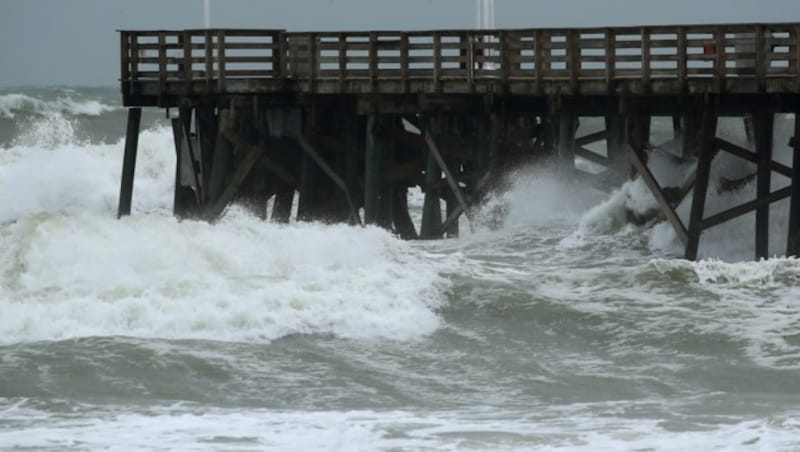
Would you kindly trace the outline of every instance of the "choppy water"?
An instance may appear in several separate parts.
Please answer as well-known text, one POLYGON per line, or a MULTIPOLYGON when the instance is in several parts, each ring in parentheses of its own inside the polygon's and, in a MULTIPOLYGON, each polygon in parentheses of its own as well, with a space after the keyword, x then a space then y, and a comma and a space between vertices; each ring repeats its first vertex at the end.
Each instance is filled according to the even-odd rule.
MULTIPOLYGON (((800 261, 781 258, 751 263, 753 218, 747 217, 704 234, 701 263, 680 261, 680 247, 666 224, 647 230, 625 224, 625 209, 646 210, 654 204, 639 182, 608 195, 553 179, 549 172, 524 169, 514 176, 507 192, 496 195, 483 209, 476 231, 453 241, 406 243, 379 229, 313 224, 275 225, 261 222, 234 207, 217 226, 171 217, 174 149, 157 111, 148 116, 141 140, 132 217, 115 220, 125 118, 113 90, 52 89, 0 91, 0 449, 71 450, 752 450, 799 450, 800 442, 800 261)), ((773 213, 773 251, 778 255, 784 244, 786 205, 780 203, 773 213)), ((752 196, 752 186, 736 194, 710 195, 711 212, 752 196)), ((653 164, 662 181, 681 175, 654 156, 653 164)), ((720 158, 714 170, 734 174, 748 169, 720 158)), ((786 143, 787 118, 781 118, 776 143, 786 143)), ((734 123, 722 124, 731 140, 742 139, 734 123)))

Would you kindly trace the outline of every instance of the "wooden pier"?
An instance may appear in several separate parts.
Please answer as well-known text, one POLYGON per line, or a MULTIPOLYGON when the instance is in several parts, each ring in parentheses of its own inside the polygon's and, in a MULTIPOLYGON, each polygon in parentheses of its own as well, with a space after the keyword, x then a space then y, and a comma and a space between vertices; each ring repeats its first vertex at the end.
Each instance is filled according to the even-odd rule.
POLYGON ((686 258, 696 259, 701 232, 749 212, 756 211, 755 257, 768 257, 769 204, 791 197, 787 255, 800 255, 800 184, 792 184, 800 170, 800 120, 795 119, 794 164, 790 168, 772 159, 774 114, 800 112, 800 23, 764 24, 661 26, 573 29, 328 32, 288 32, 284 30, 241 30, 121 31, 121 84, 124 105, 130 107, 118 215, 130 214, 141 107, 172 108, 177 162, 174 203, 176 216, 216 219, 232 201, 244 202, 265 218, 268 198, 273 200, 272 220, 289 221, 293 199, 298 195, 298 219, 378 224, 405 238, 434 239, 458 234, 459 217, 467 214, 504 171, 526 161, 550 162, 566 181, 577 179, 607 186, 618 185, 636 173, 644 179, 686 249, 686 258), (706 216, 705 205, 713 159, 723 151, 756 164, 757 199, 726 211, 706 216), (661 187, 647 167, 651 117, 672 117, 683 160, 696 161, 695 173, 680 187, 661 187), (745 116, 752 128, 752 150, 717 137, 718 117, 745 116), (425 193, 422 221, 418 229, 408 212, 407 189, 417 186, 425 193), (587 116, 604 117, 607 130, 577 137, 577 122, 587 116), (686 225, 675 212, 675 207, 691 194, 691 215, 686 225), (585 173, 574 166, 577 157, 605 167, 600 173, 585 173), (785 188, 771 192, 773 172, 789 179, 785 188), (597 141, 606 142, 606 154, 595 153, 586 146, 597 141))

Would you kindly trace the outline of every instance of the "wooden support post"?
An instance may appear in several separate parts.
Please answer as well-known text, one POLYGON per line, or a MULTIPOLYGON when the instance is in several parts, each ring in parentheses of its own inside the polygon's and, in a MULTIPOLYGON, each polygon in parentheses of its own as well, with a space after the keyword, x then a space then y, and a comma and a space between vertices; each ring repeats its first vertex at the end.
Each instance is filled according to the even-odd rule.
POLYGON ((420 239, 433 239, 440 238, 442 225, 440 198, 439 189, 434 187, 441 177, 441 171, 432 152, 428 152, 425 182, 425 196, 423 206, 422 222, 420 232, 420 239))
POLYGON ((628 159, 647 185, 657 202, 662 213, 668 220, 673 227, 677 236, 685 246, 688 242, 688 234, 684 225, 680 219, 655 178, 638 153, 634 151, 632 147, 626 145, 628 159))
POLYGON ((354 202, 346 184, 341 178, 308 141, 304 136, 298 136, 297 140, 301 147, 305 152, 334 183, 344 193, 350 209, 350 222, 353 224, 360 224, 361 222, 354 202))
POLYGON ((562 177, 572 177, 574 170, 575 159, 574 150, 576 126, 576 115, 568 113, 561 113, 559 116, 558 161, 558 168, 562 177))
POLYGON ((211 166, 209 181, 209 188, 206 200, 206 205, 212 205, 220 196, 224 188, 231 157, 231 144, 225 137, 223 132, 228 129, 232 128, 234 123, 234 117, 233 112, 229 109, 220 109, 218 116, 218 122, 217 133, 215 139, 213 160, 211 166))
MULTIPOLYGON (((756 141, 757 173, 757 190, 756 199, 760 200, 770 195, 771 187, 771 170, 774 123, 774 115, 770 112, 757 112, 754 116, 754 129, 756 141)), ((770 207, 768 203, 756 209, 756 259, 764 259, 769 257, 769 223, 770 207)))
MULTIPOLYGON (((216 221, 237 193, 242 184, 262 155, 264 150, 253 146, 251 147, 244 147, 240 149, 241 153, 245 156, 240 161, 238 166, 231 176, 228 184, 218 198, 213 201, 206 209, 204 215, 207 221, 216 221)), ((237 142, 247 142, 242 138, 231 129, 224 129, 222 134, 233 136, 237 142)))
POLYGON ((297 219, 300 221, 309 221, 313 220, 313 213, 315 201, 315 178, 316 168, 310 156, 304 154, 301 158, 300 178, 299 197, 298 202, 297 219))
POLYGON ((198 206, 199 194, 198 178, 194 168, 194 164, 190 147, 190 142, 185 124, 181 118, 174 118, 172 121, 173 135, 176 153, 176 166, 174 188, 174 192, 173 213, 180 218, 184 218, 190 215, 192 211, 198 206))
POLYGON ((702 230, 702 225, 709 182, 711 165, 715 153, 714 142, 717 126, 717 114, 713 106, 707 105, 702 113, 700 144, 698 151, 698 159, 693 199, 691 208, 688 232, 688 239, 685 251, 685 258, 689 260, 696 260, 698 256, 699 241, 702 230))
MULTIPOLYGON (((423 206, 423 211, 420 238, 425 239, 432 239, 441 238, 443 233, 442 226, 440 194, 440 190, 436 186, 440 180, 442 170, 439 164, 436 154, 435 143, 432 147, 428 141, 430 131, 424 131, 425 136, 428 147, 425 183, 425 196, 423 206)), ((431 121, 430 125, 434 133, 438 132, 437 126, 438 121, 431 121)))
POLYGON ((403 239, 407 240, 419 238, 409 212, 407 196, 407 188, 403 187, 399 187, 395 189, 394 194, 395 198, 393 204, 394 212, 393 216, 396 233, 403 239))
POLYGON ((792 193, 790 207, 786 255, 791 256, 800 257, 800 113, 795 113, 795 121, 794 136, 791 143, 793 148, 793 158, 791 188, 792 193))
POLYGON ((118 219, 131 214, 132 197, 136 160, 138 149, 138 142, 141 119, 141 108, 131 108, 128 112, 128 117, 126 135, 119 200, 118 211, 118 219))
POLYGON ((271 215, 272 221, 280 223, 287 223, 290 221, 292 205, 294 197, 295 191, 293 188, 283 186, 276 191, 273 205, 272 216, 271 215))
MULTIPOLYGON (((463 212, 471 223, 471 220, 467 203, 461 192, 458 182, 448 167, 437 147, 431 133, 426 131, 425 134, 425 140, 429 150, 430 154, 432 154, 438 166, 444 173, 448 184, 452 192, 452 195, 455 199, 463 212)), ((451 213, 455 209, 450 209, 451 213)))
POLYGON ((697 154, 698 124, 698 117, 695 110, 691 109, 683 116, 682 133, 682 158, 687 161, 697 154))
POLYGON ((381 168, 382 154, 381 144, 379 136, 381 124, 380 118, 375 115, 369 115, 367 123, 367 133, 365 159, 365 175, 364 188, 365 192, 364 205, 365 217, 364 219, 366 224, 376 224, 379 222, 380 208, 381 168))
POLYGON ((610 169, 616 182, 621 182, 627 179, 628 173, 628 167, 626 157, 626 149, 625 118, 621 114, 615 113, 606 116, 605 120, 607 133, 607 161, 610 169))

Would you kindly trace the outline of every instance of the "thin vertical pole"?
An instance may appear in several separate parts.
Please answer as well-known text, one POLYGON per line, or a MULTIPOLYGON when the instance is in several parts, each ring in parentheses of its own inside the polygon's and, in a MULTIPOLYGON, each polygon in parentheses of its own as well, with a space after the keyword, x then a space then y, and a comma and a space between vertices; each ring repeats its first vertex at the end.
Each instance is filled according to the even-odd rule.
POLYGON ((689 260, 696 260, 698 255, 699 241, 702 230, 702 225, 710 175, 711 164, 714 156, 714 141, 717 125, 717 114, 713 107, 707 105, 702 114, 700 145, 698 151, 697 173, 692 204, 691 208, 687 243, 685 251, 685 258, 689 260))
POLYGON ((139 134, 142 108, 131 108, 128 112, 128 118, 123 163, 118 211, 118 218, 129 215, 131 211, 132 197, 139 134))
POLYGON ((792 141, 794 150, 793 154, 792 177, 792 192, 789 217, 789 223, 786 256, 800 256, 800 113, 795 113, 795 124, 794 137, 792 141))

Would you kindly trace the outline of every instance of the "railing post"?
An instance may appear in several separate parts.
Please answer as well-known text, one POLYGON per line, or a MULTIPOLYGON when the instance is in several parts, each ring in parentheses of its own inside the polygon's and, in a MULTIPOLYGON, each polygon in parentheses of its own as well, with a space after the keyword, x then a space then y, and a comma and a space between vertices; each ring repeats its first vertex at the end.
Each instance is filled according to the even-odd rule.
POLYGON ((138 37, 138 33, 134 32, 130 32, 130 56, 131 60, 130 74, 130 78, 132 82, 137 81, 139 76, 139 52, 138 37))
POLYGON ((507 86, 511 64, 510 61, 510 54, 509 37, 507 31, 500 31, 498 39, 499 39, 500 65, 500 73, 501 83, 503 87, 503 91, 507 90, 507 86))
POLYGON ((226 68, 225 47, 225 30, 218 30, 217 35, 217 74, 218 92, 223 93, 226 91, 226 77, 225 72, 226 68))
POLYGON ((687 54, 687 35, 685 27, 678 27, 677 36, 677 61, 679 85, 681 93, 685 92, 687 89, 687 75, 688 71, 687 54))
POLYGON ((273 59, 272 68, 273 78, 279 79, 282 77, 283 59, 283 55, 281 49, 282 33, 280 31, 272 33, 271 37, 271 50, 273 59))
POLYGON ((158 34, 158 59, 159 73, 160 93, 164 94, 166 90, 166 72, 167 67, 166 56, 166 49, 165 32, 161 30, 158 34))
POLYGON ((766 44, 765 27, 759 24, 756 28, 755 38, 756 40, 755 52, 756 80, 759 92, 764 92, 765 86, 767 59, 765 54, 766 44))
POLYGON ((800 25, 796 25, 794 28, 794 39, 795 61, 794 69, 795 67, 796 86, 796 90, 800 93, 800 25))
POLYGON ((192 36, 188 31, 184 31, 181 35, 181 39, 183 40, 183 65, 185 88, 186 95, 190 95, 192 91, 193 71, 192 44, 192 36))
POLYGON ((288 48, 288 35, 283 31, 279 33, 279 37, 278 50, 280 55, 278 60, 279 64, 279 77, 282 79, 286 79, 289 75, 288 48))
POLYGON ((543 32, 537 29, 534 33, 535 48, 534 50, 535 80, 536 92, 540 94, 544 92, 543 80, 545 69, 545 49, 543 32))
POLYGON ((129 33, 125 31, 120 31, 121 55, 120 79, 123 95, 126 96, 130 94, 130 45, 129 41, 130 37, 129 33))
POLYGON ((723 27, 719 26, 715 28, 715 46, 716 50, 715 67, 715 75, 717 87, 717 92, 723 92, 725 89, 726 66, 725 32, 723 27))
POLYGON ((375 87, 378 77, 378 60, 377 37, 377 32, 370 32, 369 39, 369 63, 370 85, 372 91, 374 91, 375 87))
POLYGON ((400 50, 401 54, 400 58, 401 60, 400 64, 401 66, 401 76, 403 88, 403 92, 406 93, 409 91, 409 71, 410 67, 409 54, 409 37, 408 33, 401 33, 401 48, 400 50))
POLYGON ((433 37, 433 74, 434 90, 438 92, 440 89, 440 81, 441 59, 441 36, 438 32, 434 32, 433 37))
POLYGON ((581 52, 578 38, 579 36, 576 30, 569 30, 567 33, 567 50, 569 71, 571 83, 571 90, 573 95, 578 94, 579 88, 579 83, 578 83, 580 68, 580 52, 581 52))
POLYGON ((339 33, 337 36, 338 52, 339 80, 340 86, 343 90, 343 84, 347 76, 347 48, 346 44, 347 40, 347 36, 343 33, 339 33))
POLYGON ((640 31, 641 37, 641 49, 642 79, 642 91, 647 94, 650 90, 651 66, 651 51, 650 28, 642 27, 640 31))
POLYGON ((211 32, 210 30, 205 30, 204 35, 204 39, 205 43, 204 48, 205 56, 205 75, 206 93, 211 94, 213 87, 213 42, 211 32))
POLYGON ((615 78, 616 60, 616 44, 615 39, 616 37, 614 31, 610 28, 605 29, 605 66, 606 76, 607 92, 611 95, 615 93, 615 86, 614 82, 615 78))

